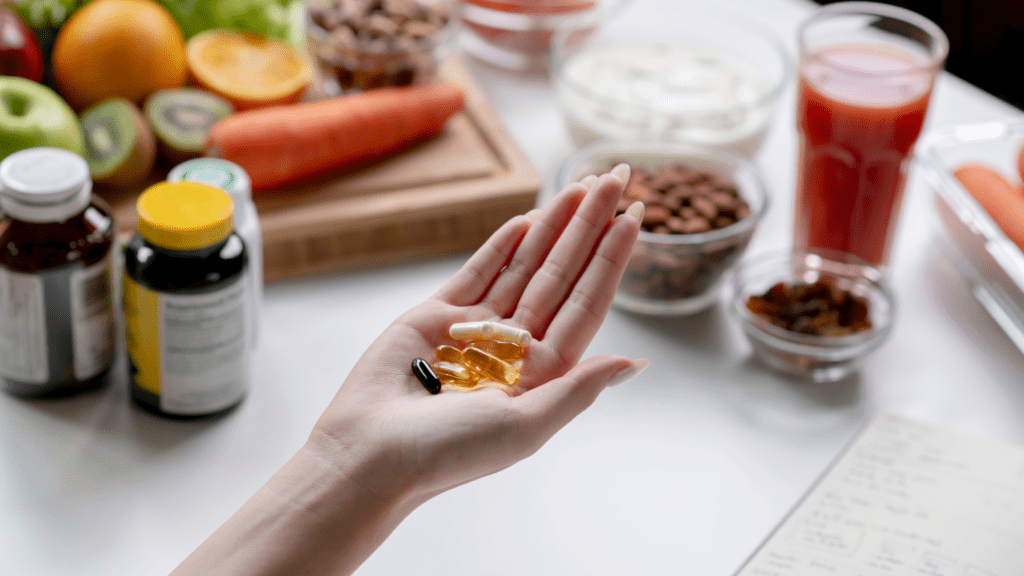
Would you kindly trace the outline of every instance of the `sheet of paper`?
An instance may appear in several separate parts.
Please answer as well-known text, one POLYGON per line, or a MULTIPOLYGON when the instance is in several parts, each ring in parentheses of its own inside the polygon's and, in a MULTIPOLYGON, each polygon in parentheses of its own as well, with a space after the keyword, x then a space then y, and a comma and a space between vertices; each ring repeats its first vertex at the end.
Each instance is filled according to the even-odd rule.
POLYGON ((894 416, 879 416, 870 424, 741 570, 739 576, 1024 576, 1024 448, 975 439, 894 416))

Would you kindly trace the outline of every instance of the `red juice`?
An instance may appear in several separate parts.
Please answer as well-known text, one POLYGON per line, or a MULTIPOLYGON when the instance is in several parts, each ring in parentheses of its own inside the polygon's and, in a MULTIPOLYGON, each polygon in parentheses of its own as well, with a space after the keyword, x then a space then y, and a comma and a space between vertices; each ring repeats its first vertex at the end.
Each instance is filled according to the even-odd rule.
POLYGON ((797 248, 822 248, 853 254, 876 266, 887 263, 911 159, 911 150, 920 133, 929 101, 935 70, 929 69, 925 58, 897 49, 858 44, 831 46, 811 56, 802 64, 797 112, 800 143, 794 243, 797 248))

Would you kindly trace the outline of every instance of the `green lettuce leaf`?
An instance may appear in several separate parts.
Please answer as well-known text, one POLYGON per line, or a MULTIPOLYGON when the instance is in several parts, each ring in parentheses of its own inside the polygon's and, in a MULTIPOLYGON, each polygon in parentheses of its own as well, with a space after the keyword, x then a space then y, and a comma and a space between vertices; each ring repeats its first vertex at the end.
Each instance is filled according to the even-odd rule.
POLYGON ((205 30, 217 28, 230 28, 248 31, 283 40, 288 39, 290 26, 288 11, 289 0, 156 0, 168 10, 179 24, 186 39, 205 30))

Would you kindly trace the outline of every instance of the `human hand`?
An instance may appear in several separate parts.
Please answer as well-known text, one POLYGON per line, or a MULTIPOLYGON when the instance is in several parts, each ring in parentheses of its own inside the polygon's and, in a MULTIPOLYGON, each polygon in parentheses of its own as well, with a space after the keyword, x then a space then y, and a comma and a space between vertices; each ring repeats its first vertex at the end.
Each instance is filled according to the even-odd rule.
POLYGON ((396 320, 380 336, 357 363, 315 427, 309 441, 324 457, 345 460, 357 457, 373 461, 373 486, 362 486, 385 498, 399 495, 420 502, 453 487, 500 470, 534 453, 557 431, 592 403, 605 387, 632 378, 647 366, 647 361, 607 355, 578 362, 605 317, 638 234, 644 208, 639 202, 622 215, 614 217, 629 171, 624 164, 609 174, 567 186, 541 211, 517 217, 502 226, 437 293, 396 320), (490 387, 471 392, 428 393, 411 373, 410 364, 415 357, 432 358, 436 345, 454 343, 447 333, 453 323, 494 319, 529 331, 534 338, 525 356, 514 395, 490 387))

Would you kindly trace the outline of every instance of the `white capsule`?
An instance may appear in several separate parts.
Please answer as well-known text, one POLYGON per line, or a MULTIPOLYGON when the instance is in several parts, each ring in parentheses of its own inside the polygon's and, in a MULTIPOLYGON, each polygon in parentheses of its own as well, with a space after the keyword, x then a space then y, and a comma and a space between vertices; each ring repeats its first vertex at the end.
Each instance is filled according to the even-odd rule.
POLYGON ((492 325, 492 331, 495 338, 503 340, 515 342, 519 344, 524 348, 528 347, 532 340, 532 336, 529 331, 495 322, 492 325))
POLYGON ((470 322, 453 324, 449 330, 449 335, 454 339, 461 340, 484 339, 498 339, 517 343, 524 348, 528 347, 532 341, 532 337, 529 331, 517 328, 496 322, 482 321, 484 322, 470 322))
POLYGON ((453 339, 462 340, 467 340, 477 338, 490 338, 492 331, 491 322, 481 321, 483 322, 471 322, 457 323, 452 325, 449 330, 449 334, 453 339))

